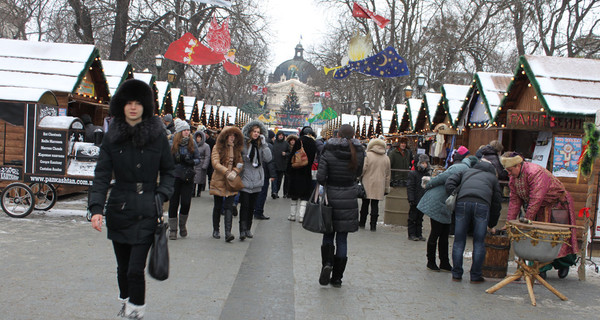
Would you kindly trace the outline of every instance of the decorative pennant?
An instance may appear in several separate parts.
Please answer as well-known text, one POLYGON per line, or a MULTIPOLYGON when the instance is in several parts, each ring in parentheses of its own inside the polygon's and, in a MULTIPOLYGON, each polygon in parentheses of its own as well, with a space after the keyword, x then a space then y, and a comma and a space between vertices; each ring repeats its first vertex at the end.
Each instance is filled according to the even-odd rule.
POLYGON ((248 71, 251 66, 243 66, 235 61, 235 54, 236 50, 230 48, 231 40, 229 30, 229 17, 220 25, 216 22, 216 17, 213 16, 208 33, 206 37, 210 48, 203 45, 189 32, 185 34, 179 39, 170 44, 168 49, 164 56, 167 58, 181 63, 193 65, 208 65, 222 63, 225 70, 232 75, 239 75, 242 67, 248 71))
POLYGON ((390 21, 390 20, 379 15, 377 15, 373 12, 361 6, 355 2, 353 4, 353 9, 352 13, 353 17, 372 19, 380 28, 384 28, 390 21))

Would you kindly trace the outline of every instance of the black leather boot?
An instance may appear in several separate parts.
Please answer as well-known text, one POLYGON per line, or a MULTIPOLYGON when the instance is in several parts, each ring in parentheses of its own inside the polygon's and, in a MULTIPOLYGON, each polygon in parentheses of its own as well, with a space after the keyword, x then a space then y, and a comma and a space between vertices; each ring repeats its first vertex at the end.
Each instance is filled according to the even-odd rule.
POLYGON ((331 273, 333 269, 334 261, 334 251, 335 247, 331 244, 321 245, 322 267, 319 279, 319 283, 322 285, 327 285, 330 283, 331 273))
POLYGON ((251 232, 251 228, 253 220, 253 216, 251 213, 248 218, 248 220, 246 226, 246 232, 245 234, 247 238, 253 238, 253 234, 251 232))
POLYGON ((371 214, 370 223, 370 231, 376 231, 377 222, 378 218, 378 214, 371 214))
POLYGON ((359 226, 360 228, 364 228, 366 224, 368 213, 368 205, 363 199, 363 203, 361 206, 360 213, 359 226))
POLYGON ((233 239, 234 241, 234 237, 231 233, 232 225, 232 220, 233 218, 231 210, 225 210, 224 214, 225 216, 225 241, 230 243, 233 239))
POLYGON ((440 268, 437 266, 436 261, 436 254, 435 248, 436 250, 436 244, 434 243, 429 243, 428 241, 427 246, 427 268, 433 271, 440 271, 440 268))
POLYGON ((348 258, 346 257, 343 258, 335 256, 337 257, 334 257, 334 263, 331 280, 330 279, 330 284, 334 287, 338 288, 341 287, 342 283, 343 274, 345 270, 348 258))
POLYGON ((246 221, 242 221, 240 216, 239 229, 240 234, 239 238, 241 242, 242 241, 246 239, 246 221))

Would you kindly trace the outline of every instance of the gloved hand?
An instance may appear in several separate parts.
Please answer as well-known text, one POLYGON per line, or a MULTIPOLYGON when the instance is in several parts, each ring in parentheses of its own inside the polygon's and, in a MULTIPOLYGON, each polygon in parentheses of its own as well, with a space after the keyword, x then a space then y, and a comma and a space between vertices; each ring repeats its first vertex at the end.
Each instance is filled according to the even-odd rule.
POLYGON ((236 166, 237 169, 242 169, 243 167, 243 163, 237 163, 236 166))
POLYGON ((185 155, 184 158, 185 163, 189 165, 194 165, 194 160, 191 154, 189 154, 189 153, 185 155))
POLYGON ((261 145, 265 145, 266 144, 266 140, 265 136, 261 134, 259 137, 260 139, 261 145))
POLYGON ((226 177, 229 181, 233 181, 236 178, 237 174, 235 171, 232 170, 227 173, 226 172, 226 177))

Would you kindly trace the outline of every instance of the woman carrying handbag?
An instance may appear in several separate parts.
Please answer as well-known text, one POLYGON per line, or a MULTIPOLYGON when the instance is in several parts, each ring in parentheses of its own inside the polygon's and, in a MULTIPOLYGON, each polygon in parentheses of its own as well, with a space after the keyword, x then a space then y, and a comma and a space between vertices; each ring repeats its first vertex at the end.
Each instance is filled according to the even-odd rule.
POLYGON ((172 195, 174 182, 173 171, 174 165, 169 145, 161 120, 153 115, 154 105, 153 90, 145 83, 138 80, 128 80, 122 84, 110 101, 110 112, 114 117, 102 142, 99 158, 95 170, 95 177, 88 196, 88 210, 92 213, 91 222, 94 229, 101 231, 103 210, 106 214, 107 236, 112 241, 117 262, 117 277, 120 294, 119 299, 122 305, 119 315, 129 319, 142 319, 145 311, 145 273, 146 259, 154 238, 157 221, 156 201, 163 202, 172 195), (113 174, 116 182, 106 203, 106 198, 113 174))
POLYGON ((347 233, 357 231, 359 226, 359 219, 356 178, 361 176, 364 159, 364 149, 360 142, 354 138, 354 130, 352 126, 345 124, 339 129, 339 138, 329 139, 323 150, 318 167, 317 178, 319 184, 326 185, 327 199, 333 210, 332 216, 333 226, 333 232, 324 234, 321 248, 322 266, 319 282, 322 286, 330 283, 335 287, 341 287, 343 275, 347 261, 347 233))

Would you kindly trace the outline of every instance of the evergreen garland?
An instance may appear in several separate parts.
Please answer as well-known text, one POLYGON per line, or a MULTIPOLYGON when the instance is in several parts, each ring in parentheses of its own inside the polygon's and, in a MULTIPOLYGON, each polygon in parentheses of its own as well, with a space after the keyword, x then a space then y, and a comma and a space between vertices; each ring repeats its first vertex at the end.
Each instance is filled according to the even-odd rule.
POLYGON ((583 176, 588 177, 591 175, 593 163, 598 156, 600 152, 600 147, 598 143, 600 139, 600 131, 596 129, 595 123, 585 123, 584 126, 585 136, 584 138, 587 142, 587 146, 584 146, 584 150, 581 158, 580 159, 580 171, 583 176))

